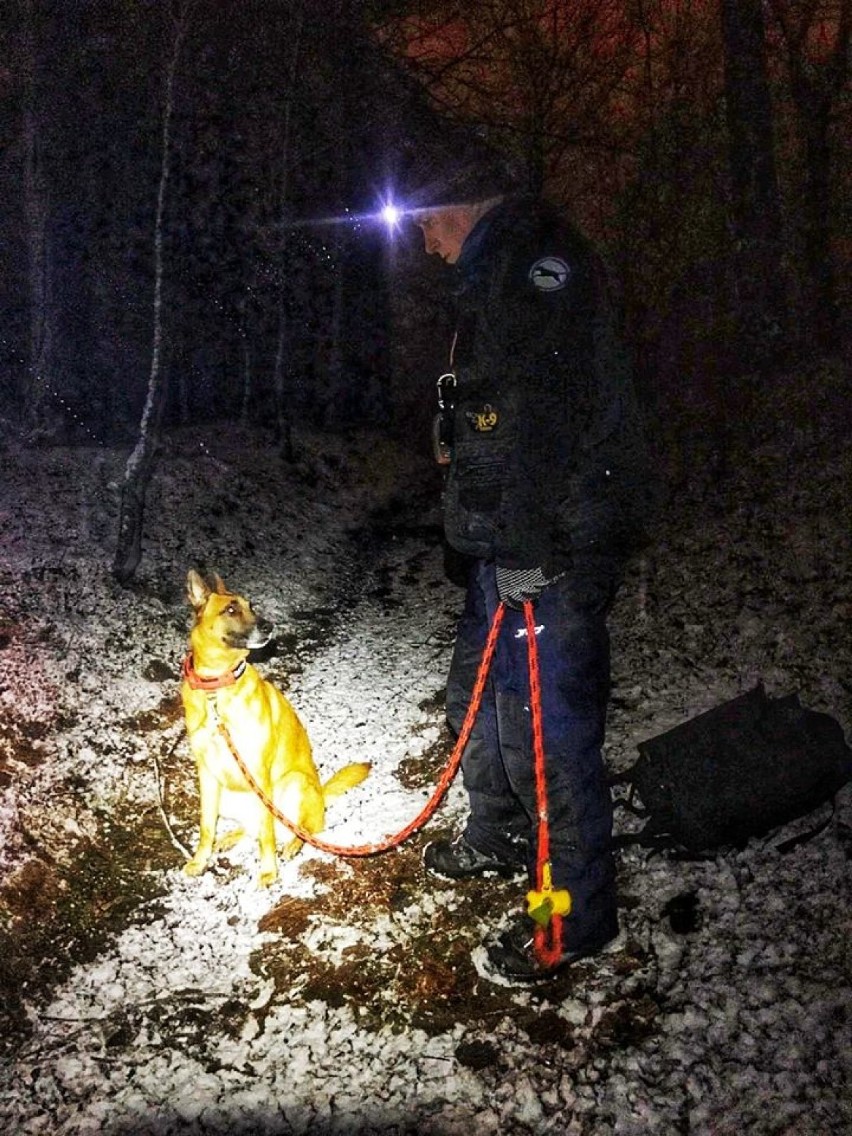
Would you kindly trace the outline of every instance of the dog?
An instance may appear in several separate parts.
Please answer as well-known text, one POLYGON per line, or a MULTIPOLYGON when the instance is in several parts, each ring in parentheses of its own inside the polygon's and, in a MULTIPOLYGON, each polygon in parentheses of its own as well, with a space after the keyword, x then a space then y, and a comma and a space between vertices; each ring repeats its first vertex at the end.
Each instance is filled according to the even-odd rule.
MULTIPOLYGON (((361 783, 370 771, 369 763, 349 763, 324 784, 320 782, 307 732, 289 701, 246 660, 250 651, 267 646, 274 626, 256 615, 247 599, 228 590, 217 574, 207 579, 191 569, 187 577, 187 597, 196 615, 190 636, 190 652, 184 660, 181 693, 189 741, 197 767, 200 798, 200 829, 198 847, 183 869, 188 876, 199 876, 206 868, 214 850, 230 847, 246 833, 257 837, 260 861, 259 887, 269 887, 278 877, 277 841, 288 833, 249 784, 232 751, 232 745, 250 773, 284 816, 312 836, 324 829, 326 802, 361 783), (216 844, 216 829, 220 816, 236 820, 241 828, 216 844)), ((295 836, 281 853, 287 860, 297 854, 303 842, 295 836)))

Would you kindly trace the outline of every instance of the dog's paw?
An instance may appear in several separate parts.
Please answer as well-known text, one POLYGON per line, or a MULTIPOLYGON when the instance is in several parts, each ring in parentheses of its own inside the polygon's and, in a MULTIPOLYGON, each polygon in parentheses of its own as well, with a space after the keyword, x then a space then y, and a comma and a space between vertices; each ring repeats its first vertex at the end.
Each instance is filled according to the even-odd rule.
POLYGON ((196 877, 201 875, 204 871, 207 865, 207 858, 200 858, 194 855, 183 867, 183 873, 190 877, 196 877))
POLYGON ((280 855, 283 860, 292 860, 298 853, 303 845, 303 841, 299 838, 294 838, 281 849, 280 855))

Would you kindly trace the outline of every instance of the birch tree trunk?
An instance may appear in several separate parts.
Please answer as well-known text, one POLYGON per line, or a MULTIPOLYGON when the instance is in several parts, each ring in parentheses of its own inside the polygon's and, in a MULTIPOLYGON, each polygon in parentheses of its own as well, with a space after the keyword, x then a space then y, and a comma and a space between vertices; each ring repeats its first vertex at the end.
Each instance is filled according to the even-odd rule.
POLYGON ((145 500, 155 464, 159 440, 159 430, 166 392, 162 363, 163 324, 164 218, 170 172, 171 121, 173 113, 176 72, 190 12, 187 5, 175 22, 171 56, 166 74, 161 145, 161 164, 154 232, 154 282, 152 350, 147 395, 143 410, 138 441, 127 461, 122 489, 117 545, 112 570, 114 576, 123 586, 131 580, 141 559, 145 500))

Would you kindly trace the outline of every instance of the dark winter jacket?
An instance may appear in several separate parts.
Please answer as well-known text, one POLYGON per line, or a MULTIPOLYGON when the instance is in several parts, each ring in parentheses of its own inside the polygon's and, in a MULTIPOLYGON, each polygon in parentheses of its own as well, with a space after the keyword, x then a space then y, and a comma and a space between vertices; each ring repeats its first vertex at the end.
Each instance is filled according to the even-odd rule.
POLYGON ((587 550, 620 556, 641 524, 643 485, 647 478, 640 424, 628 367, 617 339, 600 262, 588 241, 553 206, 527 198, 504 201, 486 214, 468 235, 456 266, 460 277, 457 332, 452 363, 457 382, 452 416, 452 456, 445 488, 445 524, 448 543, 461 552, 512 568, 542 568, 548 578, 567 569, 587 550))

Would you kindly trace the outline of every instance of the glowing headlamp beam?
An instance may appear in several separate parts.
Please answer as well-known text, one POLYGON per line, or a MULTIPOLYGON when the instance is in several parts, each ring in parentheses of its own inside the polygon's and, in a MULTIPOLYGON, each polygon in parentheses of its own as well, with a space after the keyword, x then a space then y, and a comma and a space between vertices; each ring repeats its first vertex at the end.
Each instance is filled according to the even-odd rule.
POLYGON ((412 209, 406 209, 388 201, 376 212, 361 214, 354 214, 347 210, 343 215, 293 220, 287 223, 286 228, 293 229, 342 225, 349 225, 357 228, 364 224, 374 224, 378 221, 384 224, 388 230, 392 232, 400 226, 405 216, 409 215, 414 216, 420 210, 412 209))

